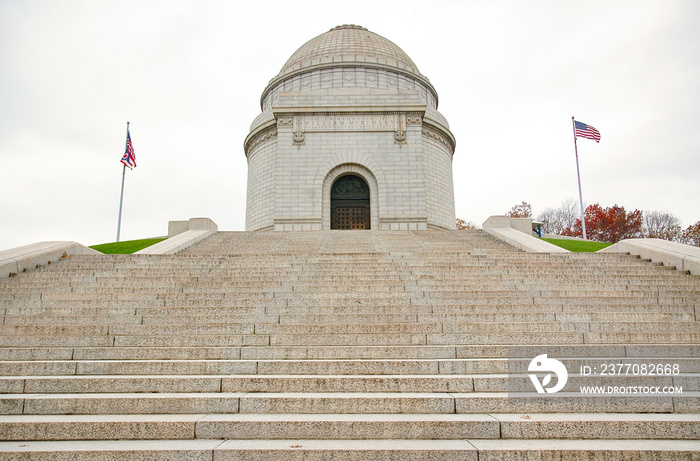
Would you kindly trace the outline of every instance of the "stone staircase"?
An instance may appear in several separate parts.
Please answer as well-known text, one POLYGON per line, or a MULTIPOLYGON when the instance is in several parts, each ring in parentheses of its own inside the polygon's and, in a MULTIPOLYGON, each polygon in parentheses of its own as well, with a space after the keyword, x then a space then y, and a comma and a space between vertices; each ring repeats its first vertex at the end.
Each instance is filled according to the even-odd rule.
POLYGON ((524 254, 480 231, 327 231, 323 232, 221 232, 178 255, 80 256, 0 281, 0 393, 0 458, 19 459, 395 460, 584 459, 700 459, 700 278, 620 254, 524 254), (555 394, 537 394, 527 372, 532 358, 546 352, 570 370, 566 388, 555 394), (582 395, 580 386, 683 387, 682 395, 582 395), (663 365, 658 374, 620 373, 604 377, 583 373, 582 367, 594 364, 630 364, 633 371, 663 365))

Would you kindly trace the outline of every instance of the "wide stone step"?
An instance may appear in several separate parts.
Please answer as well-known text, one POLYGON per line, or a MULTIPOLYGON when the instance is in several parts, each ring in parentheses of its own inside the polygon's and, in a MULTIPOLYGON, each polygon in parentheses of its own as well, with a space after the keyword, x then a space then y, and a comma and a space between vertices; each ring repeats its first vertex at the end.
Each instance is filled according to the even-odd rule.
POLYGON ((327 315, 297 314, 287 313, 279 315, 279 323, 286 324, 379 323, 406 323, 410 322, 433 323, 442 323, 511 322, 550 322, 556 320, 564 322, 646 322, 695 321, 694 312, 670 312, 666 313, 652 312, 584 312, 578 313, 550 312, 522 313, 482 314, 364 314, 343 314, 327 315))
POLYGON ((356 271, 339 268, 335 271, 320 270, 305 272, 277 273, 265 272, 245 274, 238 273, 197 276, 164 270, 159 276, 146 269, 142 273, 121 277, 98 277, 100 283, 83 277, 79 280, 67 274, 51 274, 51 278, 41 278, 32 273, 20 280, 2 283, 2 299, 15 295, 23 295, 28 289, 50 293, 92 293, 99 291, 116 294, 134 292, 142 293, 148 291, 177 292, 200 283, 220 288, 257 290, 266 289, 280 289, 290 283, 302 288, 317 287, 323 289, 335 283, 349 283, 353 286, 364 286, 375 281, 381 286, 404 285, 434 289, 453 290, 478 285, 500 289, 549 289, 556 291, 584 289, 593 290, 599 283, 601 290, 623 290, 648 291, 652 288, 647 283, 654 283, 653 290, 670 291, 693 294, 697 292, 697 282, 679 279, 677 274, 670 273, 666 276, 650 273, 625 274, 615 271, 589 273, 585 272, 572 273, 568 270, 562 269, 566 276, 555 273, 539 273, 536 277, 528 273, 527 269, 517 272, 505 269, 479 268, 454 272, 450 270, 420 271, 413 270, 409 272, 394 269, 385 273, 365 270, 356 271))
POLYGON ((168 307, 164 307, 161 299, 151 304, 108 303, 92 306, 75 303, 67 303, 50 307, 37 304, 6 308, 4 316, 91 316, 110 315, 125 316, 136 315, 175 316, 198 315, 236 315, 319 314, 323 315, 346 314, 435 314, 510 314, 528 312, 542 313, 565 312, 622 312, 631 313, 644 312, 692 314, 695 310, 694 305, 687 301, 661 304, 657 302, 635 303, 621 299, 613 302, 568 301, 564 299, 543 302, 539 299, 524 301, 519 300, 503 301, 498 300, 473 302, 469 300, 436 300, 428 298, 411 299, 398 297, 377 299, 322 299, 298 301, 281 299, 267 299, 247 300, 235 299, 183 300, 177 301, 165 300, 168 307))
POLYGON ((87 393, 77 394, 8 394, 0 395, 0 408, 3 415, 18 414, 34 414, 41 415, 58 414, 62 415, 81 414, 107 415, 112 414, 185 414, 208 413, 238 413, 240 399, 243 393, 226 393, 222 392, 210 393, 197 392, 199 393, 114 393, 91 394, 87 393))
MULTIPOLYGON (((183 316, 163 315, 102 315, 67 316, 63 315, 5 316, 3 330, 7 334, 27 333, 31 328, 23 330, 9 326, 41 326, 45 331, 62 329, 67 334, 73 334, 65 327, 72 326, 98 326, 111 325, 108 331, 112 334, 123 334, 129 327, 114 328, 123 325, 148 325, 159 326, 162 331, 188 326, 194 329, 211 326, 215 332, 225 328, 239 328, 241 332, 251 332, 252 326, 273 325, 277 328, 290 327, 294 325, 314 325, 332 328, 337 325, 380 325, 397 325, 390 328, 406 328, 397 324, 416 324, 413 328, 425 328, 416 325, 442 324, 444 331, 472 331, 480 328, 491 329, 501 327, 506 331, 510 329, 534 327, 545 330, 547 324, 551 325, 551 331, 601 331, 611 327, 611 332, 643 330, 655 323, 657 330, 676 331, 693 331, 699 327, 693 312, 582 312, 578 313, 562 312, 536 312, 538 313, 464 314, 283 314, 246 315, 227 313, 217 315, 215 319, 208 315, 187 315, 183 316)), ((132 331, 147 331, 146 327, 140 326, 132 331)), ((42 328, 33 328, 38 334, 42 328)))
POLYGON ((118 305, 139 306, 162 306, 164 298, 169 306, 178 301, 191 302, 195 300, 204 304, 212 300, 238 299, 253 300, 273 298, 303 300, 316 300, 321 299, 334 300, 347 297, 354 299, 370 299, 402 298, 410 295, 418 299, 423 298, 466 301, 471 304, 531 300, 555 302, 564 299, 571 302, 590 301, 601 303, 636 302, 644 304, 693 304, 700 292, 688 290, 667 290, 651 292, 647 290, 560 290, 556 293, 547 294, 546 290, 518 289, 487 289, 465 290, 465 286, 457 287, 425 287, 403 283, 399 285, 346 285, 329 292, 326 284, 315 287, 293 286, 259 288, 223 287, 212 289, 197 287, 169 291, 155 288, 129 289, 104 288, 89 292, 45 292, 40 296, 25 297, 18 295, 4 295, 0 302, 5 307, 39 306, 46 307, 64 307, 68 305, 105 307, 118 305))
POLYGON ((377 360, 386 359, 422 359, 457 358, 455 346, 424 346, 289 346, 247 347, 241 349, 241 358, 252 360, 285 360, 292 359, 301 360, 305 359, 314 360, 347 359, 373 359, 377 360))
POLYGON ((680 415, 654 414, 573 414, 560 413, 554 414, 413 415, 361 414, 336 415, 316 414, 209 415, 196 422, 196 437, 208 439, 357 439, 361 440, 381 437, 392 439, 488 439, 659 439, 697 440, 700 435, 700 415, 694 414, 680 415))
MULTIPOLYGON (((430 359, 394 359, 307 360, 104 360, 6 361, 0 362, 0 376, 59 376, 82 375, 219 375, 225 374, 294 375, 428 375, 451 374, 503 374, 508 372, 508 364, 506 359, 430 359)), ((694 370, 682 370, 689 373, 694 370)))
POLYGON ((173 316, 200 315, 214 317, 218 315, 240 315, 244 318, 248 316, 266 316, 265 302, 259 307, 233 306, 209 307, 200 306, 184 307, 173 307, 137 308, 130 306, 96 308, 92 307, 77 307, 69 305, 62 307, 8 307, 4 316, 18 316, 22 317, 35 316, 57 317, 68 316, 80 317, 85 316, 93 316, 110 317, 114 315, 119 316, 154 316, 161 317, 173 316))
POLYGON ((23 348, 60 347, 108 347, 114 345, 114 336, 102 336, 4 336, 0 336, 0 348, 18 347, 23 348))
MULTIPOLYGON (((561 344, 697 344, 700 340, 700 333, 694 325, 673 328, 661 326, 659 331, 655 331, 652 322, 648 325, 628 324, 609 328, 612 332, 582 332, 580 328, 565 328, 566 324, 541 328, 527 327, 521 329, 513 328, 511 333, 498 333, 486 323, 481 327, 468 326, 467 333, 458 328, 456 333, 339 333, 255 334, 212 334, 200 335, 192 334, 195 327, 181 329, 183 334, 170 334, 148 335, 148 328, 143 329, 141 334, 132 335, 70 336, 0 336, 0 347, 110 347, 197 347, 280 346, 363 346, 456 345, 534 345, 561 344)), ((178 327, 154 327, 154 331, 160 329, 177 331, 178 327)), ((328 326, 315 329, 331 331, 334 327, 328 326)), ((335 328, 339 331, 350 330, 349 326, 335 328)), ((236 328, 222 325, 223 330, 236 328)))
POLYGON ((254 361, 228 360, 137 360, 115 361, 96 360, 82 361, 75 360, 57 361, 26 361, 0 362, 0 376, 59 376, 82 375, 209 375, 236 374, 256 374, 258 364, 254 361))
POLYGON ((166 289, 187 288, 195 283, 214 288, 222 287, 249 288, 277 288, 285 285, 282 281, 303 287, 320 286, 335 282, 344 282, 356 285, 365 285, 375 278, 378 283, 384 285, 398 284, 405 282, 413 286, 436 287, 446 289, 459 289, 459 282, 466 283, 468 287, 481 283, 487 287, 502 288, 548 288, 554 291, 569 289, 593 289, 598 282, 602 289, 653 290, 657 288, 694 292, 698 287, 689 280, 678 279, 678 274, 673 273, 637 272, 634 277, 615 271, 569 273, 565 276, 558 273, 529 274, 526 269, 518 271, 485 267, 472 267, 464 270, 438 269, 429 271, 397 267, 390 270, 373 270, 369 269, 353 270, 343 267, 331 269, 324 265, 312 271, 306 265, 304 271, 290 270, 278 273, 267 271, 244 273, 237 271, 229 273, 217 272, 186 277, 175 274, 172 280, 164 275, 149 277, 146 271, 140 276, 111 277, 101 276, 95 281, 72 281, 69 285, 30 283, 19 283, 10 286, 42 288, 58 292, 81 291, 87 290, 151 286, 166 289), (659 282, 657 287, 644 286, 643 281, 659 282), (549 282, 557 281, 559 286, 551 286, 549 282), (581 282, 581 286, 576 284, 577 279, 581 282))
MULTIPOLYGON (((80 361, 110 360, 117 361, 144 360, 277 360, 322 360, 353 359, 357 360, 410 359, 480 359, 486 361, 496 359, 502 361, 509 357, 522 357, 528 360, 539 353, 537 347, 517 347, 496 344, 462 345, 445 345, 389 346, 265 346, 223 347, 113 347, 34 347, 26 348, 14 347, 0 348, 0 359, 5 367, 16 362, 59 360, 68 361, 72 359, 80 361)), ((601 357, 624 361, 658 357, 694 358, 700 356, 700 346, 684 344, 626 344, 578 344, 574 345, 547 345, 551 355, 561 358, 601 357)))
POLYGON ((0 396, 0 408, 4 415, 35 414, 39 415, 114 414, 197 414, 208 413, 227 414, 236 413, 259 414, 432 414, 529 413, 576 413, 580 412, 615 413, 700 413, 700 392, 688 392, 679 397, 665 396, 651 397, 641 396, 596 396, 565 392, 544 396, 525 394, 519 399, 515 393, 442 393, 438 392, 422 393, 332 393, 218 393, 135 393, 71 394, 5 394, 0 396))
MULTIPOLYGON (((0 394, 48 394, 107 393, 124 392, 128 393, 269 392, 283 393, 288 392, 451 392, 529 392, 534 390, 527 374, 439 375, 257 375, 136 375, 132 376, 116 375, 92 376, 21 376, 0 378, 0 394)), ((564 391, 580 391, 581 387, 634 387, 642 388, 652 386, 682 388, 683 392, 700 392, 700 373, 683 372, 678 375, 660 376, 597 376, 570 374, 564 391)))
POLYGON ((443 331, 443 325, 440 323, 419 323, 377 323, 327 324, 259 324, 255 325, 255 333, 266 335, 302 335, 306 336, 317 335, 326 335, 330 334, 335 335, 346 334, 367 335, 396 334, 418 334, 439 333, 443 331))
MULTIPOLYGON (((566 312, 554 313, 556 320, 566 322, 669 322, 673 321, 682 322, 695 322, 695 317, 693 312, 685 312, 576 312, 578 313, 566 312)), ((426 321, 429 319, 419 316, 418 321, 426 321)))
POLYGON ((559 393, 555 395, 514 397, 512 393, 387 393, 219 393, 104 394, 7 394, 0 396, 0 404, 4 414, 184 414, 192 413, 305 414, 452 414, 511 413, 666 413, 700 413, 700 393, 690 392, 681 397, 597 396, 583 396, 573 393, 559 393))
POLYGON ((462 413, 475 414, 479 413, 560 412, 590 412, 633 413, 638 412, 661 413, 670 413, 674 411, 674 404, 677 412, 696 413, 700 410, 699 394, 691 392, 681 397, 633 397, 611 396, 584 396, 572 393, 557 393, 556 397, 550 396, 541 397, 528 395, 521 398, 513 398, 517 394, 499 393, 471 393, 303 393, 247 393, 240 398, 240 413, 298 413, 317 414, 404 413, 439 414, 462 413))
MULTIPOLYGON (((584 375, 569 373, 567 382, 564 391, 581 392, 581 388, 598 389, 603 393, 614 388, 634 389, 636 392, 653 387, 658 389, 671 388, 681 390, 685 393, 700 391, 700 373, 685 373, 675 376, 614 376, 584 375)), ((530 378, 527 374, 497 375, 472 375, 474 387, 474 392, 533 392, 534 388, 530 378)))
POLYGON ((124 376, 120 375, 106 375, 104 376, 66 376, 4 377, 0 378, 0 393, 11 394, 48 394, 109 393, 174 393, 257 392, 440 392, 471 392, 473 388, 473 376, 389 375, 347 375, 325 376, 279 375, 149 375, 124 376))
MULTIPOLYGON (((534 440, 579 439, 599 440, 624 439, 655 439, 697 441, 700 429, 700 415, 632 414, 608 414, 586 413, 575 415, 563 413, 554 414, 412 415, 363 414, 333 415, 278 414, 188 415, 147 416, 143 415, 112 415, 102 418, 86 415, 53 416, 49 415, 0 416, 0 440, 7 441, 15 440, 28 441, 52 440, 135 439, 183 438, 204 440, 227 439, 296 440, 300 439, 333 440, 368 440, 393 439, 438 440, 442 441, 472 439, 534 440)), ((10 445, 0 443, 0 454, 10 445)))
MULTIPOLYGON (((6 441, 15 441, 108 440, 159 440, 160 445, 152 447, 153 452, 164 450, 163 440, 172 439, 194 440, 195 434, 195 423, 204 415, 177 415, 168 414, 164 415, 0 415, 0 439, 6 441)), ((22 448, 41 447, 34 444, 21 447, 14 443, 14 448, 20 452, 22 448)), ((0 444, 0 453, 7 452, 8 444, 0 444)), ((57 450, 61 447, 51 447, 49 451, 57 450)), ((100 451, 95 447, 95 451, 100 451)))
POLYGON ((108 323, 111 325, 120 325, 124 324, 135 325, 143 323, 143 317, 134 315, 112 315, 108 316, 86 315, 81 316, 63 315, 53 315, 55 316, 46 315, 22 316, 8 315, 3 318, 5 326, 14 325, 101 325, 108 323))
MULTIPOLYGON (((254 345, 270 345, 270 337, 263 335, 245 335, 229 334, 231 335, 183 336, 51 336, 33 336, 29 337, 17 336, 0 336, 0 347, 40 347, 44 346, 85 347, 111 346, 124 347, 196 347, 200 346, 223 347, 254 345)), ((390 340, 395 344, 425 344, 425 334, 422 340, 415 339, 411 343, 411 335, 383 335, 375 340, 380 344, 391 344, 390 340)))
POLYGON ((172 348, 110 347, 69 348, 61 347, 41 347, 29 348, 9 347, 0 349, 0 361, 30 361, 37 360, 41 361, 54 360, 142 360, 146 359, 157 360, 222 360, 241 359, 241 347, 176 347, 172 348))
POLYGON ((103 325, 57 325, 4 325, 0 326, 0 336, 43 336, 47 335, 54 336, 79 336, 83 337, 92 336, 106 336, 111 328, 103 325))
POLYGON ((77 456, 87 459, 109 459, 132 460, 154 459, 157 455, 175 460, 210 461, 235 460, 268 461, 274 459, 320 461, 331 459, 340 459, 348 461, 394 461, 408 459, 419 461, 456 460, 470 461, 500 459, 563 459, 579 460, 600 459, 644 459, 689 460, 700 450, 700 442, 688 440, 528 440, 516 439, 504 440, 482 439, 446 440, 312 440, 295 438, 288 440, 160 440, 68 441, 0 442, 0 452, 15 459, 71 459, 77 456))
POLYGON ((328 275, 338 275, 337 269, 347 268, 353 272, 384 271, 399 268, 424 272, 437 271, 455 272, 479 268, 510 269, 527 273, 527 267, 536 268, 544 275, 557 274, 557 269, 566 268, 572 271, 592 274, 601 270, 622 273, 658 274, 670 277, 678 275, 672 266, 664 266, 637 259, 617 259, 605 258, 601 254, 593 255, 587 260, 581 260, 568 255, 563 259, 554 259, 549 255, 522 254, 510 255, 505 254, 477 255, 461 252, 449 252, 432 255, 420 252, 413 254, 408 253, 388 255, 379 253, 361 254, 336 254, 327 256, 309 252, 304 255, 283 255, 268 254, 239 256, 225 255, 220 258, 213 257, 187 258, 182 255, 173 255, 154 258, 125 260, 105 263, 99 259, 70 264, 63 264, 22 274, 14 278, 18 280, 41 280, 61 283, 56 274, 68 275, 71 281, 87 281, 102 277, 106 280, 122 277, 142 277, 151 274, 156 277, 163 277, 169 271, 178 277, 231 275, 235 271, 237 275, 260 274, 264 272, 283 272, 289 270, 300 273, 318 269, 327 269, 328 275))

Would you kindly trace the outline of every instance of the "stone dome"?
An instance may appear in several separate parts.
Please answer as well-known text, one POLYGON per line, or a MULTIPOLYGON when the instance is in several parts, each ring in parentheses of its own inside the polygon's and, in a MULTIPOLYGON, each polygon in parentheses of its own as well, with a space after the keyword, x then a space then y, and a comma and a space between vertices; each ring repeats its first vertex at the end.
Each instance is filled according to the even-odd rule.
POLYGON ((284 65, 277 77, 281 77, 300 69, 326 64, 355 62, 364 64, 371 63, 401 69, 425 78, 420 74, 416 65, 404 51, 391 41, 363 27, 355 25, 340 25, 308 41, 297 50, 284 65))
POLYGON ((277 76, 270 80, 260 99, 263 111, 267 110, 281 91, 288 92, 311 91, 331 87, 375 88, 393 91, 418 91, 419 97, 431 107, 437 109, 437 93, 428 79, 420 73, 416 65, 401 48, 389 40, 358 25, 340 25, 304 43, 286 62, 277 76), (351 75, 356 69, 368 70, 367 74, 351 75), (328 76, 327 72, 336 73, 337 80, 328 76), (343 74, 345 70, 349 71, 350 75, 343 74))

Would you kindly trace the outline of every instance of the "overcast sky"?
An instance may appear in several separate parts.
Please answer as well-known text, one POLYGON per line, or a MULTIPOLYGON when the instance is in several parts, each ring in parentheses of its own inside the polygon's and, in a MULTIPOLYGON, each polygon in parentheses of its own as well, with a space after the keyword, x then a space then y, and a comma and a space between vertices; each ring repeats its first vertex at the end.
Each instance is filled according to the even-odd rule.
POLYGON ((222 230, 244 230, 247 165, 242 145, 251 123, 260 112, 259 95, 293 52, 305 42, 339 24, 360 24, 398 44, 432 82, 440 97, 439 106, 458 142, 453 163, 457 217, 480 224, 491 215, 504 213, 522 200, 532 204, 535 215, 578 195, 571 116, 600 130, 602 141, 578 140, 584 202, 631 209, 669 211, 680 218, 684 228, 700 220, 700 7, 698 0, 480 1, 291 1, 240 2, 224 1, 0 0, 0 250, 45 240, 74 240, 87 245, 115 241, 127 119, 139 167, 126 173, 121 240, 165 235, 168 221, 210 216, 222 230))

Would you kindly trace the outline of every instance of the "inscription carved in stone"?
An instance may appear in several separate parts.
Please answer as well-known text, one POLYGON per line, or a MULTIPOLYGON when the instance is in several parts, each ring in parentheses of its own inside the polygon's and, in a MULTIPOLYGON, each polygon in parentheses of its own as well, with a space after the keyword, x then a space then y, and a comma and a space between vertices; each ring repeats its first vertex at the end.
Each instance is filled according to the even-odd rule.
POLYGON ((394 131, 397 129, 396 122, 396 117, 391 115, 331 115, 327 116, 312 116, 304 117, 303 126, 303 131, 307 132, 340 131, 394 131))

